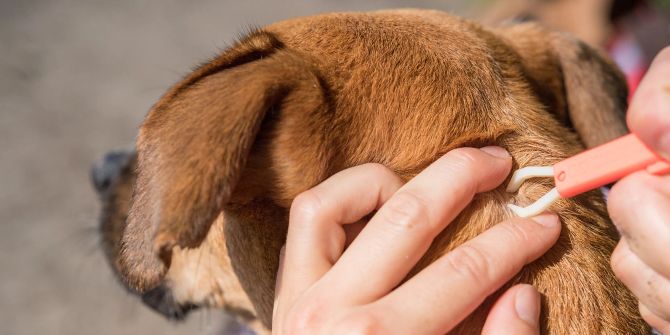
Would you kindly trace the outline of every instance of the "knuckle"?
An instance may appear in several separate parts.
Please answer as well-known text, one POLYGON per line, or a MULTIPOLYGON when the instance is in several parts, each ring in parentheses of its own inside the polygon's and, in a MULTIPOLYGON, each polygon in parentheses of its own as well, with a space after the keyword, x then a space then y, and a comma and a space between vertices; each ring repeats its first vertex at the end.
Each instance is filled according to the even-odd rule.
POLYGON ((638 290, 642 282, 650 283, 654 279, 649 276, 649 272, 643 267, 641 267, 636 255, 629 249, 624 249, 620 244, 614 251, 610 259, 610 265, 614 274, 622 283, 630 288, 635 292, 638 290))
POLYGON ((611 219, 614 223, 618 223, 620 221, 621 213, 621 207, 625 205, 625 202, 622 202, 622 196, 618 195, 623 191, 616 183, 612 188, 607 196, 607 209, 611 219))
POLYGON ((478 160, 475 156, 475 149, 469 148, 459 148, 451 151, 446 155, 455 163, 459 164, 465 167, 470 167, 476 165, 478 160))
POLYGON ((468 148, 460 148, 450 151, 445 157, 450 162, 446 166, 446 173, 451 174, 456 173, 460 176, 458 185, 466 190, 466 193, 475 193, 477 189, 477 184, 478 176, 476 171, 480 171, 479 167, 481 163, 476 156, 478 152, 478 149, 468 148))
POLYGON ((616 248, 610 259, 610 267, 612 268, 613 272, 617 278, 620 278, 621 270, 622 265, 621 264, 623 260, 620 253, 617 253, 616 248))
POLYGON ((613 222, 622 230, 621 224, 626 225, 630 219, 635 217, 635 213, 631 212, 643 207, 638 206, 647 202, 649 192, 654 188, 646 173, 634 173, 621 180, 614 185, 609 194, 607 203, 608 211, 613 222))
POLYGON ((312 334, 323 325, 323 320, 324 310, 320 304, 312 302, 295 306, 289 313, 284 324, 284 329, 286 334, 312 334))
POLYGON ((630 201, 630 194, 637 194, 642 193, 651 186, 653 187, 655 183, 652 176, 644 172, 640 173, 634 173, 622 179, 613 186, 610 195, 615 196, 615 200, 626 201, 626 200, 630 201))
POLYGON ((620 259, 615 259, 613 256, 610 261, 610 264, 613 272, 616 278, 618 278, 621 282, 625 284, 630 282, 626 276, 626 270, 625 272, 622 265, 623 261, 620 259))
POLYGON ((368 163, 361 166, 366 175, 371 177, 371 182, 377 184, 378 188, 382 188, 380 184, 387 183, 392 183, 397 185, 397 187, 400 187, 401 181, 394 171, 384 165, 377 163, 368 163))
POLYGON ((379 163, 366 163, 361 166, 363 169, 371 174, 378 175, 386 176, 391 175, 395 176, 394 172, 390 169, 384 165, 379 163))
MULTIPOLYGON (((515 244, 521 244, 525 243, 532 242, 532 238, 529 236, 530 232, 523 228, 525 226, 512 221, 508 221, 497 225, 501 230, 513 240, 515 244)), ((533 227, 537 224, 535 222, 527 226, 533 227)))
MULTIPOLYGON (((670 308, 662 304, 651 305, 640 302, 639 307, 640 316, 646 321, 653 326, 659 325, 659 323, 664 322, 670 322, 670 308)), ((670 327, 670 323, 666 325, 670 327)))
POLYGON ((384 334, 380 321, 373 313, 365 311, 366 312, 359 312, 353 313, 345 317, 337 326, 334 333, 337 334, 363 335, 384 334))
POLYGON ((628 253, 623 249, 623 245, 619 244, 614 250, 610 259, 610 265, 616 277, 623 281, 624 277, 626 273, 628 253))
POLYGON ((648 321, 651 319, 655 316, 646 306, 641 303, 640 303, 638 308, 639 310, 640 316, 644 319, 648 321))
POLYGON ((465 278, 467 280, 483 286, 492 281, 492 275, 493 263, 490 256, 487 253, 476 247, 471 245, 462 245, 449 253, 446 257, 446 262, 449 270, 458 274, 465 278))
POLYGON ((313 220, 318 216, 321 211, 323 207, 322 201, 318 196, 314 190, 308 190, 298 195, 292 202, 290 211, 293 216, 302 222, 309 222, 313 220))
POLYGON ((382 218, 386 223, 403 228, 411 228, 418 224, 428 221, 427 206, 425 200, 422 199, 414 194, 405 191, 397 194, 383 207, 383 213, 382 218))

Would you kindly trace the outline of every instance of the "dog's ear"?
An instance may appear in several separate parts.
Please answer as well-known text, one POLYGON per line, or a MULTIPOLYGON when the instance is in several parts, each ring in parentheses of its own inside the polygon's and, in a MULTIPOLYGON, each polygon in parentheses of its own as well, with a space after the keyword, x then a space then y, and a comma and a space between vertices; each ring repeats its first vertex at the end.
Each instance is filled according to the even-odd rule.
POLYGON ((575 129, 586 147, 590 148, 611 140, 626 133, 625 114, 627 106, 627 88, 625 78, 614 63, 599 51, 574 37, 568 34, 549 31, 533 23, 527 23, 501 29, 501 34, 521 59, 526 76, 530 79, 531 83, 549 109, 565 124, 575 129))
POLYGON ((204 239, 211 225, 231 196, 259 130, 269 118, 265 118, 267 113, 302 112, 314 111, 322 106, 323 96, 321 82, 313 65, 302 56, 286 48, 269 32, 257 32, 248 37, 218 58, 197 70, 174 87, 151 109, 142 126, 137 140, 138 162, 138 179, 135 187, 133 203, 124 233, 121 259, 123 272, 130 286, 141 292, 158 284, 170 263, 173 246, 196 247, 204 239))

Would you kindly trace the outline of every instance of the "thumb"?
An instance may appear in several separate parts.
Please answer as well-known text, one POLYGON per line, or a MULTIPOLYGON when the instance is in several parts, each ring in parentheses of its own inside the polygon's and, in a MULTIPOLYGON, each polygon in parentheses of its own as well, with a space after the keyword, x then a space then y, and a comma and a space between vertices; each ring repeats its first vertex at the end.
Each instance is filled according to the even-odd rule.
POLYGON ((535 335, 540 334, 539 326, 540 304, 540 295, 533 286, 526 284, 519 284, 507 290, 496 302, 492 308, 483 327, 482 335, 535 335))

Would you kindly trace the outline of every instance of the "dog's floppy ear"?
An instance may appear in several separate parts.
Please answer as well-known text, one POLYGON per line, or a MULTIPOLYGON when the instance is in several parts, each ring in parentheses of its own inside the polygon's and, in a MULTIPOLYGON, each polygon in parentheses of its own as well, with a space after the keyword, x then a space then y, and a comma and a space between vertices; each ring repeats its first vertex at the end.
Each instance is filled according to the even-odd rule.
POLYGON ((232 193, 266 114, 270 109, 279 113, 292 109, 318 109, 323 100, 321 84, 312 65, 300 55, 286 48, 269 32, 256 32, 216 59, 197 70, 170 90, 150 111, 142 126, 137 140, 138 162, 138 178, 135 188, 133 204, 124 233, 121 259, 122 269, 129 285, 141 292, 156 286, 169 266, 172 248, 177 245, 184 247, 195 247, 199 245, 232 193))
POLYGON ((527 23, 501 29, 502 35, 505 39, 521 57, 524 69, 534 88, 548 107, 565 124, 574 128, 585 146, 590 148, 611 140, 626 133, 625 114, 627 106, 627 88, 625 78, 614 63, 594 48, 568 34, 549 31, 533 23, 527 23))

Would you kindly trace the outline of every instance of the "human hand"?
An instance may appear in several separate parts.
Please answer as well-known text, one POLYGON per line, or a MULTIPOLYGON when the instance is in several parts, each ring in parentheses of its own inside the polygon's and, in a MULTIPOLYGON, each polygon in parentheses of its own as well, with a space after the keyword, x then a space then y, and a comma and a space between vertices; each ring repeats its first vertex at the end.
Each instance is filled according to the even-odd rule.
MULTIPOLYGON (((404 185, 397 175, 379 164, 366 164, 340 172, 295 199, 291 207, 287 240, 280 262, 273 319, 273 334, 443 334, 454 327, 526 265, 541 256, 557 241, 560 231, 558 216, 546 213, 533 219, 515 218, 498 224, 437 260, 404 283, 400 283, 426 251, 437 234, 445 228, 472 199, 475 194, 493 189, 503 181, 511 169, 511 158, 502 148, 488 147, 482 149, 464 148, 451 151, 404 185), (365 226, 356 222, 375 210, 379 210, 365 226)), ((516 285, 502 294, 491 310, 483 330, 483 334, 539 334, 540 296, 531 285, 516 285)))
MULTIPOLYGON (((645 172, 639 172, 623 179, 613 186, 609 196, 608 209, 613 221, 621 233, 622 237, 612 256, 611 265, 616 275, 639 299, 641 316, 653 327, 665 334, 670 334, 670 176, 654 176, 645 172)), ((667 159, 670 159, 670 47, 664 49, 655 59, 632 99, 628 114, 628 123, 632 132, 653 149, 667 159)))

